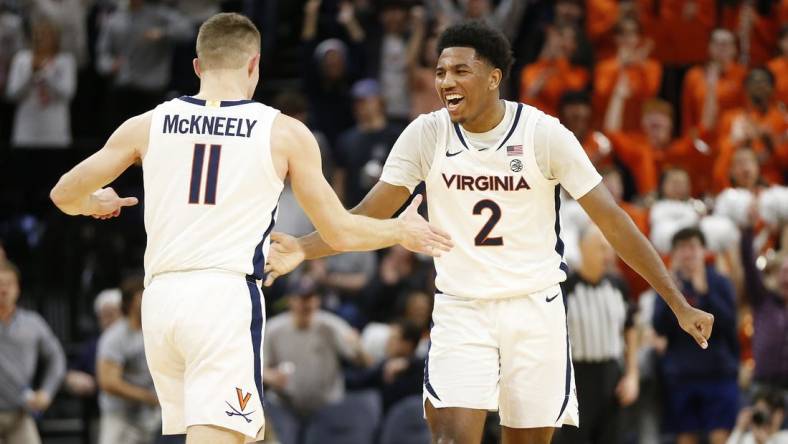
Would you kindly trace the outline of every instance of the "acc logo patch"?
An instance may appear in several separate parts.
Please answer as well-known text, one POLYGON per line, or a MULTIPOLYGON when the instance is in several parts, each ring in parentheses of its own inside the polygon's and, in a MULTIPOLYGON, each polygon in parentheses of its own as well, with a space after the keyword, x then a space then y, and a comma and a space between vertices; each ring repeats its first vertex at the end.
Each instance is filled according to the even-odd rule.
POLYGON ((512 172, 518 172, 522 171, 523 167, 522 161, 518 159, 514 159, 510 161, 510 168, 512 172))

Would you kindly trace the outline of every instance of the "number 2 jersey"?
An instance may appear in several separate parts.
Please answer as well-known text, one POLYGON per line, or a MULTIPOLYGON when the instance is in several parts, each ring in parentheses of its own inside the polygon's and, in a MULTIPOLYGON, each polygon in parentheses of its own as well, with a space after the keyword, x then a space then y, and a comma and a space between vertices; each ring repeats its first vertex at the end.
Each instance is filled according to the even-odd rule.
POLYGON ((271 126, 279 111, 260 103, 249 100, 212 102, 185 96, 161 104, 153 110, 148 148, 143 161, 145 204, 144 214, 147 239, 145 258, 146 285, 158 273, 204 269, 223 270, 245 274, 261 280, 271 232, 274 225, 278 201, 283 185, 274 168, 271 153, 271 126))
POLYGON ((477 134, 468 133, 458 124, 452 123, 446 109, 419 116, 400 136, 385 165, 381 180, 393 185, 406 186, 412 191, 421 180, 425 181, 430 222, 448 232, 456 246, 435 260, 437 290, 453 296, 478 299, 522 296, 548 288, 566 279, 567 267, 563 259, 564 246, 560 236, 560 189, 562 185, 575 199, 583 196, 602 180, 575 137, 555 119, 528 105, 505 101, 505 116, 499 125, 487 133, 477 134))

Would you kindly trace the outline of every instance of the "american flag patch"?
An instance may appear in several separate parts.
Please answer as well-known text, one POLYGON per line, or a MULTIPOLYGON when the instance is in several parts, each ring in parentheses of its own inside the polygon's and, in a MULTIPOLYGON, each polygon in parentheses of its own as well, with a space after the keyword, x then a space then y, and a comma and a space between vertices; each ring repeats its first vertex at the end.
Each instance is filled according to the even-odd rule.
POLYGON ((522 156, 523 154, 523 149, 522 145, 512 145, 506 147, 507 156, 522 156))

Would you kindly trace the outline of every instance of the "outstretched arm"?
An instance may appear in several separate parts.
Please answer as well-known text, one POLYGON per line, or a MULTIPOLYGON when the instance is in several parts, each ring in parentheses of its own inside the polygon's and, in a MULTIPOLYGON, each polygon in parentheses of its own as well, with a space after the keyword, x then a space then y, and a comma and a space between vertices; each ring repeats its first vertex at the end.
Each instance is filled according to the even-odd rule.
POLYGON ((50 198, 60 210, 69 215, 88 215, 101 218, 118 216, 122 207, 136 205, 137 198, 119 198, 111 188, 103 189, 139 159, 147 147, 150 128, 151 112, 130 118, 122 124, 110 137, 104 147, 86 159, 62 176, 50 193, 50 198))
POLYGON ((399 243, 410 250, 435 255, 450 248, 451 244, 447 236, 432 227, 418 215, 416 208, 421 199, 417 199, 397 220, 381 220, 348 213, 322 175, 319 149, 317 143, 309 130, 301 123, 289 117, 280 115, 274 123, 271 139, 274 152, 284 156, 296 198, 328 246, 337 251, 360 251, 380 249, 399 243))
MULTIPOLYGON (((297 239, 281 233, 273 233, 271 238, 273 242, 267 260, 265 270, 267 274, 265 285, 270 287, 276 278, 288 273, 294 269, 305 259, 315 259, 340 253, 336 249, 332 248, 317 231, 297 239)), ((376 184, 359 205, 353 208, 350 213, 378 219, 385 219, 391 217, 407 200, 411 194, 406 187, 392 185, 381 181, 376 184)))
POLYGON ((658 254, 624 211, 617 205, 607 189, 602 184, 598 184, 589 192, 577 200, 593 221, 601 230, 622 259, 648 282, 666 302, 676 316, 682 328, 693 337, 702 348, 708 347, 707 341, 711 334, 714 316, 691 307, 676 286, 658 254))

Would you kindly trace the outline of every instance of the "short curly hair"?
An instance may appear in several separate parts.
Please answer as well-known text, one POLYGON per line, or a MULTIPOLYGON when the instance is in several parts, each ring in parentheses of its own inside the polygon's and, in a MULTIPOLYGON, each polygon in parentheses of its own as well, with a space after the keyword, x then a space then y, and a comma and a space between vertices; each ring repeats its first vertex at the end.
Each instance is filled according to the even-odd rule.
POLYGON ((513 57, 510 43, 503 33, 477 20, 465 21, 451 26, 444 30, 439 37, 437 48, 438 56, 442 53, 444 49, 452 47, 466 47, 473 48, 478 56, 484 59, 496 68, 501 70, 504 78, 509 76, 513 62, 513 57))

